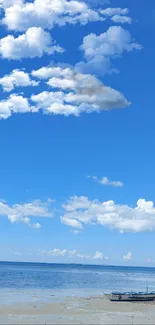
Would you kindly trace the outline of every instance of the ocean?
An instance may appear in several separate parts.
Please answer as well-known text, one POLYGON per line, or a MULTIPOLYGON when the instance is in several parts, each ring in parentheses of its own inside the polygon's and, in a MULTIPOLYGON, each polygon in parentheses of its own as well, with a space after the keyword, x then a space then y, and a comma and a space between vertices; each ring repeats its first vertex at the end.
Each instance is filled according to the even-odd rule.
POLYGON ((73 294, 74 293, 84 293, 92 292, 97 293, 110 292, 114 290, 118 291, 127 291, 131 290, 136 291, 144 291, 147 283, 150 290, 155 290, 155 268, 114 266, 79 265, 73 264, 53 264, 31 263, 1 262, 0 263, 0 290, 23 290, 42 289, 57 293, 66 292, 73 294))

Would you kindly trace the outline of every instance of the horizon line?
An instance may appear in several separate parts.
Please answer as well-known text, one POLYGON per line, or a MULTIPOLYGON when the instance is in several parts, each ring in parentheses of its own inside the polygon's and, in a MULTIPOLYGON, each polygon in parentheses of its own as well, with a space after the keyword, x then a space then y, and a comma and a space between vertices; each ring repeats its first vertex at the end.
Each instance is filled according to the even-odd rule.
POLYGON ((0 263, 16 263, 33 264, 39 264, 62 265, 68 265, 85 266, 89 266, 106 267, 116 267, 133 268, 155 268, 155 264, 154 266, 148 266, 136 265, 138 266, 130 265, 122 265, 106 264, 92 264, 78 263, 74 262, 76 263, 65 262, 67 263, 61 262, 45 262, 33 261, 35 262, 29 261, 8 261, 10 260, 2 261, 0 259, 0 263))

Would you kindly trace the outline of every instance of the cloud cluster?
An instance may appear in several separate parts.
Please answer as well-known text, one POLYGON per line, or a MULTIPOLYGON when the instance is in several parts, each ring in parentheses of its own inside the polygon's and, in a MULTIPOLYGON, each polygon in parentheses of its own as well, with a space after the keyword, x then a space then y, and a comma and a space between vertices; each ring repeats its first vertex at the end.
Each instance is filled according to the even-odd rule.
POLYGON ((66 204, 62 206, 65 212, 63 216, 61 216, 61 222, 69 226, 77 228, 82 229, 85 224, 89 224, 93 225, 98 224, 110 229, 115 229, 121 232, 134 232, 155 231, 155 209, 153 201, 147 201, 144 199, 138 199, 136 207, 131 207, 127 205, 121 205, 117 204, 113 201, 101 202, 97 200, 90 200, 86 197, 82 197, 74 196, 75 197, 70 197, 66 204))
POLYGON ((103 16, 108 17, 110 17, 113 22, 118 23, 122 23, 122 24, 126 23, 131 24, 132 22, 132 21, 131 17, 125 15, 129 14, 129 9, 127 8, 121 9, 123 8, 114 8, 110 7, 108 8, 107 8, 103 10, 101 8, 100 12, 103 16))
MULTIPOLYGON (((60 217, 62 223, 75 229, 82 230, 85 224, 94 225, 98 224, 110 229, 115 229, 124 232, 144 232, 155 231, 155 209, 153 201, 147 201, 144 199, 139 199, 137 202, 136 207, 131 207, 127 205, 121 205, 117 204, 113 201, 100 202, 99 200, 90 200, 86 197, 82 196, 82 197, 75 196, 69 198, 66 203, 62 205, 65 214, 60 217)), ((50 218, 53 216, 51 206, 51 198, 45 202, 38 200, 29 203, 9 205, 2 201, 0 203, 0 216, 7 216, 11 223, 24 223, 33 228, 38 229, 41 227, 40 223, 32 223, 30 218, 50 218)), ((103 256, 96 252, 96 255, 92 255, 94 259, 98 259, 103 256)), ((124 260, 131 259, 131 252, 124 256, 124 260)), ((69 251, 62 251, 64 255, 69 251)), ((53 254, 57 254, 57 251, 53 251, 53 254)))
POLYGON ((141 46, 137 43, 133 41, 131 36, 129 32, 121 27, 119 26, 111 26, 107 31, 103 33, 98 36, 95 34, 91 34, 85 37, 84 38, 83 43, 80 48, 84 51, 85 58, 88 60, 92 59, 96 56, 101 55, 107 57, 113 57, 121 55, 125 51, 129 52, 135 49, 141 49, 141 46))
POLYGON ((102 9, 99 11, 103 14, 102 15, 108 16, 121 15, 127 15, 129 13, 129 9, 128 8, 124 8, 124 9, 116 7, 117 8, 108 7, 110 8, 102 9))
POLYGON ((129 252, 127 254, 123 256, 123 260, 128 262, 129 261, 132 259, 132 254, 133 253, 129 252))
POLYGON ((130 104, 121 93, 109 87, 104 86, 100 80, 89 74, 84 74, 76 72, 74 68, 49 67, 45 67, 32 72, 32 76, 44 80, 48 79, 47 83, 49 87, 53 88, 54 90, 57 89, 58 91, 45 92, 45 91, 37 95, 32 96, 31 99, 38 107, 43 109, 45 113, 48 113, 68 115, 72 114, 77 116, 84 112, 90 112, 104 110, 108 110, 116 108, 124 108, 130 104))
POLYGON ((111 19, 114 23, 118 23, 125 24, 126 23, 131 24, 132 22, 132 21, 131 17, 126 16, 114 15, 111 19))
POLYGON ((54 53, 54 52, 58 52, 62 53, 63 49, 59 46, 54 43, 51 36, 49 32, 44 31, 42 28, 38 27, 32 27, 27 30, 25 34, 20 35, 17 37, 12 36, 14 35, 9 35, 5 37, 0 39, 0 53, 2 57, 2 58, 9 59, 18 60, 24 58, 32 58, 39 57, 39 58, 44 54, 50 55, 54 53))
POLYGON ((48 251, 46 250, 39 250, 40 254, 46 255, 47 256, 58 257, 62 257, 67 256, 65 257, 71 258, 75 257, 81 259, 94 260, 98 260, 109 259, 106 257, 104 257, 103 253, 102 253, 98 251, 95 254, 91 255, 87 255, 79 253, 77 250, 73 250, 61 249, 54 248, 54 249, 48 251))
POLYGON ((13 5, 22 5, 23 4, 23 0, 0 0, 0 8, 6 9, 7 8, 13 5))
POLYGON ((112 66, 111 60, 121 56, 125 51, 130 52, 134 50, 140 50, 142 49, 141 45, 135 42, 132 38, 130 33, 126 30, 119 26, 111 26, 106 32, 102 33, 98 36, 98 35, 92 33, 84 37, 83 43, 80 47, 84 53, 85 61, 82 61, 77 64, 76 67, 79 70, 86 73, 89 72, 101 75, 110 71, 115 71, 112 66))
POLYGON ((64 257, 67 253, 67 250, 65 249, 62 250, 55 248, 49 251, 43 250, 39 250, 39 251, 41 254, 55 257, 58 256, 64 257))
POLYGON ((4 100, 0 101, 0 118, 2 119, 6 119, 10 117, 13 113, 19 113, 21 114, 31 112, 36 112, 36 108, 30 105, 28 99, 23 97, 22 95, 11 94, 6 100, 4 100))
POLYGON ((96 176, 88 176, 88 178, 92 179, 97 182, 103 185, 111 186, 116 187, 123 187, 124 185, 124 183, 120 181, 112 181, 107 178, 108 177, 102 177, 104 178, 100 179, 96 176))
POLYGON ((106 86, 94 76, 87 74, 78 73, 72 68, 50 67, 45 67, 36 71, 32 71, 32 76, 38 79, 36 80, 31 80, 28 75, 23 71, 14 70, 11 74, 0 79, 0 83, 7 92, 16 86, 36 85, 38 81, 43 80, 48 87, 52 88, 52 91, 44 91, 35 95, 32 95, 30 99, 26 98, 21 95, 11 94, 7 99, 0 101, 0 118, 6 119, 13 113, 39 112, 41 109, 44 114, 51 114, 68 116, 71 115, 78 116, 83 113, 98 112, 104 110, 109 110, 117 108, 124 108, 130 105, 126 98, 119 92, 111 88, 106 86), (22 75, 22 79, 18 77, 22 75))
POLYGON ((0 79, 0 84, 3 88, 4 91, 8 92, 12 91, 15 87, 21 87, 34 86, 38 86, 39 82, 39 81, 32 80, 29 76, 29 74, 24 71, 16 69, 15 69, 8 75, 6 75, 1 78, 0 79))
POLYGON ((40 200, 36 200, 30 203, 24 203, 23 205, 19 204, 15 204, 11 206, 10 206, 3 202, 0 202, 0 216, 4 216, 8 217, 9 221, 12 223, 24 223, 28 225, 29 227, 33 228, 38 229, 41 227, 40 223, 31 223, 31 218, 33 217, 40 218, 38 217, 43 217, 47 218, 52 217, 52 213, 50 205, 51 205, 51 201, 50 199, 46 202, 41 202, 40 200))
POLYGON ((106 4, 110 1, 92 0, 81 1, 55 0, 35 0, 32 2, 26 2, 22 0, 0 0, 0 5, 4 10, 4 16, 1 22, 6 25, 9 30, 20 31, 25 31, 29 28, 34 27, 41 27, 45 29, 51 29, 55 26, 63 26, 67 24, 75 24, 79 23, 83 25, 93 21, 102 21, 109 17, 115 22, 126 23, 131 23, 132 19, 129 17, 124 17, 130 12, 126 7, 125 9, 119 8, 94 9, 91 9, 90 6, 94 6, 106 4))
POLYGON ((104 20, 100 12, 94 10, 89 7, 85 2, 63 0, 35 0, 32 2, 25 2, 21 0, 16 0, 15 2, 11 0, 3 1, 3 7, 5 11, 4 16, 2 23, 6 25, 9 30, 20 31, 25 31, 29 28, 34 27, 41 27, 45 29, 51 29, 55 26, 62 26, 68 24, 74 24, 79 23, 84 25, 91 21, 97 21, 104 20))
MULTIPOLYGON (((16 87, 36 86, 39 85, 44 86, 44 90, 39 93, 31 94, 30 98, 27 98, 22 95, 14 94, 0 101, 0 118, 6 119, 14 113, 38 112, 41 110, 45 114, 51 114, 68 116, 71 115, 78 116, 83 113, 99 112, 103 110, 108 110, 127 107, 131 104, 122 93, 110 87, 105 85, 95 76, 115 71, 112 65, 112 60, 122 55, 124 51, 132 51, 136 49, 141 49, 141 46, 133 40, 129 32, 119 26, 112 26, 105 32, 99 35, 91 34, 84 37, 82 45, 80 47, 84 54, 84 61, 79 62, 74 66, 67 66, 44 67, 32 72, 31 79, 29 74, 22 70, 14 70, 10 73, 0 78, 0 84, 6 92, 12 91, 16 87)), ((0 6, 3 13, 2 23, 6 25, 8 29, 19 34, 11 34, 0 39, 0 54, 2 58, 15 60, 19 60, 29 58, 41 58, 44 54, 51 55, 55 53, 61 53, 65 50, 55 43, 52 38, 51 33, 44 29, 50 29, 56 26, 62 26, 66 24, 74 24, 76 23, 85 24, 91 21, 105 20, 107 16, 114 20, 127 19, 128 9, 116 8, 110 8, 102 9, 98 6, 96 10, 90 8, 88 2, 72 0, 36 0, 32 1, 16 0, 0 0, 0 6)))

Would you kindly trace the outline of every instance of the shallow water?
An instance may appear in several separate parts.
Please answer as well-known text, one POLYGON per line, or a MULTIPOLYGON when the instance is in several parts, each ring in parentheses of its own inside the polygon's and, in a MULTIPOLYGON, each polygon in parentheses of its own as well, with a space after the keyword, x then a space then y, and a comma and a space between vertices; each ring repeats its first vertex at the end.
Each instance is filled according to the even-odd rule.
POLYGON ((110 292, 112 290, 123 290, 121 291, 137 290, 144 291, 146 287, 147 282, 150 290, 155 290, 155 268, 125 267, 82 265, 54 264, 28 263, 18 263, 0 262, 0 291, 6 292, 12 290, 12 295, 15 294, 13 290, 24 291, 26 292, 32 289, 32 292, 43 289, 48 293, 55 295, 66 295, 66 291, 70 295, 88 295, 92 293, 95 294, 106 292, 110 292))

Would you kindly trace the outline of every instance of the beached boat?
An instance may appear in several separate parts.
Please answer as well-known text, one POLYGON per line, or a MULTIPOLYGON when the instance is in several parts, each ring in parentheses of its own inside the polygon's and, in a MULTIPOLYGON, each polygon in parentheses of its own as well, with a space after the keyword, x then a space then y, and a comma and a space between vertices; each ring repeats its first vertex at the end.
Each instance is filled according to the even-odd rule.
POLYGON ((110 300, 111 301, 143 301, 154 301, 155 299, 155 292, 123 292, 125 293, 117 292, 113 292, 110 294, 106 294, 106 295, 110 300))

